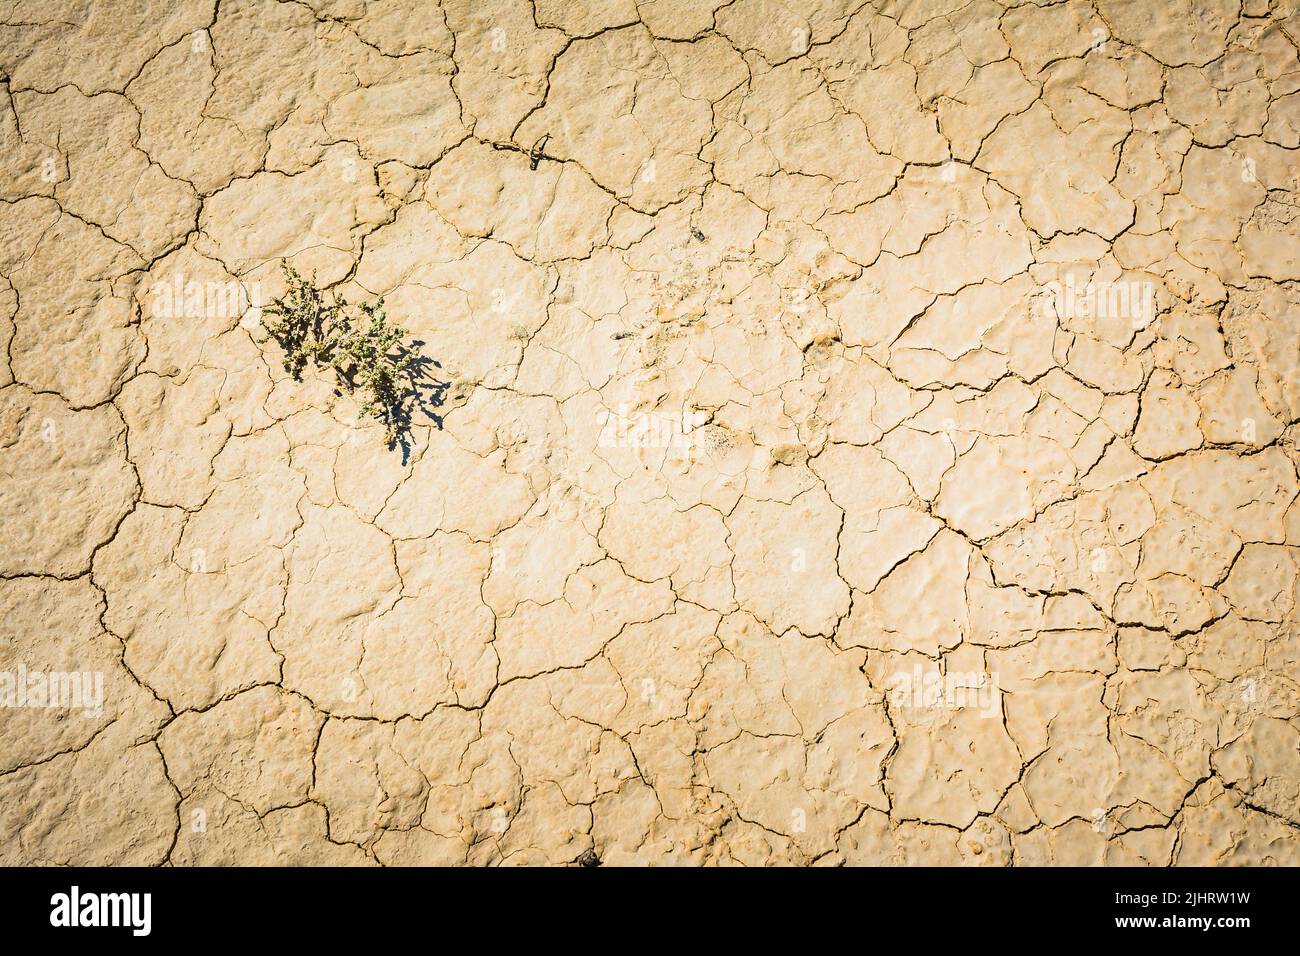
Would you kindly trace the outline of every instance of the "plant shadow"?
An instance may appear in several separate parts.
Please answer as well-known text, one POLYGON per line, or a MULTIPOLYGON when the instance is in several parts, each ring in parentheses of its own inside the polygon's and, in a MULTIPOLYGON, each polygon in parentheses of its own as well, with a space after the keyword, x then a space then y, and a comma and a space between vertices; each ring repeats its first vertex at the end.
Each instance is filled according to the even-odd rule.
MULTIPOLYGON (((393 430, 393 437, 387 447, 401 449, 403 466, 409 462, 412 449, 412 429, 419 415, 432 422, 437 429, 443 429, 443 418, 436 411, 444 402, 451 382, 437 377, 433 371, 442 368, 441 363, 430 357, 409 351, 405 353, 408 358, 403 374, 404 388, 397 401, 387 411, 393 430)), ((418 340, 411 343, 414 349, 420 349, 426 343, 418 340)))

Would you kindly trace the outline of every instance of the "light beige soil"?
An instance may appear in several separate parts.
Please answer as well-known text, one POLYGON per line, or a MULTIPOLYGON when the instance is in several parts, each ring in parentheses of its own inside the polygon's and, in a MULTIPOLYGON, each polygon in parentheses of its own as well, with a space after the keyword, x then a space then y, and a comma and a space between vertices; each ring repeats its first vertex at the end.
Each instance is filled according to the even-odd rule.
POLYGON ((226 0, 12 1, 0 8, 0 550, 0 670, 11 680, 0 722, 0 861, 13 864, 471 863, 744 864, 1300 864, 1300 483, 1300 21, 1294 0, 1107 0, 1057 3, 707 0, 226 0), (441 428, 419 417, 407 458, 320 376, 293 381, 251 307, 282 292, 284 259, 355 301, 376 295, 442 365, 441 428), (16 706, 18 673, 102 675, 103 707, 16 706))

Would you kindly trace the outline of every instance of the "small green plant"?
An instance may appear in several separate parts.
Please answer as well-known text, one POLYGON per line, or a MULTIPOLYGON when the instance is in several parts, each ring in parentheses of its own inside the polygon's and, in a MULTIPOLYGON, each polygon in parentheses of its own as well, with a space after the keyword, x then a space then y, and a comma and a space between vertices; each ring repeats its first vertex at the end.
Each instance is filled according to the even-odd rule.
POLYGON ((263 314, 275 318, 264 323, 268 334, 261 342, 274 339, 284 351, 283 367, 298 380, 307 366, 331 368, 342 390, 361 393, 360 416, 372 417, 384 425, 387 444, 392 448, 409 426, 411 405, 419 396, 418 380, 425 362, 419 342, 403 343, 408 330, 388 323, 381 299, 353 306, 332 292, 328 295, 286 262, 282 267, 288 287, 287 293, 263 308, 263 314))

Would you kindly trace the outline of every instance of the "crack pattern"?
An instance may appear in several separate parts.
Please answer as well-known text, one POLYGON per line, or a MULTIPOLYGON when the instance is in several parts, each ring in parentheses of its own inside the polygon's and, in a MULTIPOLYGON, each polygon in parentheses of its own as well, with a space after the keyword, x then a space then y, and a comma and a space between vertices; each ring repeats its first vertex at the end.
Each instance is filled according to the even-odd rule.
POLYGON ((0 862, 61 865, 392 864, 1300 864, 1300 12, 1292 0, 821 0, 803 5, 769 0, 141 0, 133 5, 0 3, 0 434, 0 671, 102 673, 103 708, 0 707, 0 862), (437 421, 416 422, 409 454, 386 454, 380 433, 322 378, 295 383, 257 342, 258 307, 280 293, 283 261, 354 301, 376 297, 439 359, 447 388, 437 421))

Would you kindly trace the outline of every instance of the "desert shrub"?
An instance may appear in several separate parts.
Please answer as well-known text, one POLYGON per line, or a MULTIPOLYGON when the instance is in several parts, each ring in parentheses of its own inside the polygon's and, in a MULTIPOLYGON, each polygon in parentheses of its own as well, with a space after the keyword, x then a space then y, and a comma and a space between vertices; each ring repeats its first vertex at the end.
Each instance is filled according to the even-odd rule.
POLYGON ((262 309, 267 336, 261 342, 275 340, 284 352, 283 366, 298 381, 307 367, 326 367, 334 373, 340 392, 359 393, 360 416, 373 418, 384 425, 387 445, 392 448, 409 428, 412 404, 420 400, 420 381, 425 362, 420 342, 405 342, 408 330, 389 323, 381 299, 353 306, 332 292, 327 294, 287 263, 282 265, 288 288, 286 293, 262 309))

